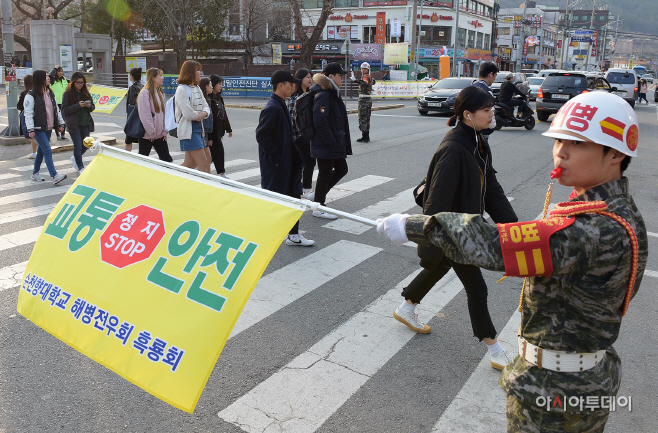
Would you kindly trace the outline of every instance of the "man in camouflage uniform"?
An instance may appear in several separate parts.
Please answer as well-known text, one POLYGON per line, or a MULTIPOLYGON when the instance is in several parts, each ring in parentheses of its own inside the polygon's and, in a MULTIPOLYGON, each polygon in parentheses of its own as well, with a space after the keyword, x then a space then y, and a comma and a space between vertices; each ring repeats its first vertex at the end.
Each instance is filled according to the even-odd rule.
POLYGON ((358 115, 359 128, 362 132, 362 137, 356 140, 358 142, 362 142, 366 143, 370 141, 369 133, 370 127, 370 121, 372 105, 372 99, 371 97, 373 85, 375 84, 375 80, 370 75, 370 64, 364 61, 361 65, 361 78, 357 80, 352 72, 350 79, 353 81, 358 81, 359 86, 358 115))
POLYGON ((574 198, 557 206, 550 218, 532 222, 492 225, 478 215, 440 213, 433 216, 395 214, 379 222, 378 231, 398 244, 411 240, 419 243, 430 242, 442 248, 447 257, 455 261, 497 271, 506 271, 506 275, 529 277, 521 301, 522 320, 519 334, 519 356, 503 370, 499 383, 507 393, 508 432, 602 432, 621 382, 621 361, 612 345, 618 337, 622 318, 631 299, 639 289, 648 254, 647 232, 642 217, 629 192, 629 181, 622 175, 636 151, 639 133, 635 114, 627 103, 614 95, 593 92, 576 97, 563 106, 545 135, 556 139, 553 152, 556 171, 562 169, 559 184, 574 187, 574 198), (591 401, 594 409, 587 409, 591 401))

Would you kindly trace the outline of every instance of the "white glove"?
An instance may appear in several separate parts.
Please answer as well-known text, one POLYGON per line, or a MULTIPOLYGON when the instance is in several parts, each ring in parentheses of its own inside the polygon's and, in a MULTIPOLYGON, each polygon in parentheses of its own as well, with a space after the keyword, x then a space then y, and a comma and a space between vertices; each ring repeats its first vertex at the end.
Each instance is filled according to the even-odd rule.
POLYGON ((378 225, 377 228, 378 233, 379 233, 386 237, 399 246, 409 241, 406 234, 406 224, 409 214, 400 214, 396 213, 382 219, 377 220, 378 225))
POLYGON ((351 71, 351 73, 350 80, 355 81, 356 79, 354 73, 354 71, 351 71))
POLYGON ((491 122, 489 126, 490 129, 495 129, 496 125, 495 110, 495 109, 493 106, 491 109, 494 113, 494 117, 493 117, 491 122))

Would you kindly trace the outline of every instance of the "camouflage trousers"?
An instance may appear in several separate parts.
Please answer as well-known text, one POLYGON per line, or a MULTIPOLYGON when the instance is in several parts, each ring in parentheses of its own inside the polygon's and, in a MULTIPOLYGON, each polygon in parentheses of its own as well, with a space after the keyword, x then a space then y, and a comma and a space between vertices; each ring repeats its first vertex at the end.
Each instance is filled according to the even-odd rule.
POLYGON ((370 122, 372 103, 372 99, 369 97, 359 97, 358 102, 358 117, 359 127, 360 131, 364 132, 368 132, 370 129, 370 122))
POLYGON ((507 395, 507 419, 508 433, 562 433, 566 432, 581 433, 594 433, 603 432, 610 413, 609 410, 586 411, 579 413, 556 411, 547 411, 534 405, 529 405, 516 399, 517 398, 507 395))

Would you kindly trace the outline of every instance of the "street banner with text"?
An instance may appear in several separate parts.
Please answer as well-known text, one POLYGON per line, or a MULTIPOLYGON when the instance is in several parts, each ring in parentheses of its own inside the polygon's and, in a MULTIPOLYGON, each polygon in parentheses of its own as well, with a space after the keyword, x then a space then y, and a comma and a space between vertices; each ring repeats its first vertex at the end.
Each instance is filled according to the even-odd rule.
POLYGON ((134 157, 126 152, 107 150, 94 158, 48 217, 27 264, 16 309, 25 317, 75 349, 164 401, 184 411, 192 413, 221 352, 248 298, 277 249, 302 212, 303 206, 273 196, 198 176, 134 157), (148 188, 134 188, 148 183, 148 188))
POLYGON ((94 105, 95 103, 95 113, 100 113, 111 114, 113 110, 117 107, 127 93, 127 89, 124 89, 99 85, 94 85, 89 89, 94 105))

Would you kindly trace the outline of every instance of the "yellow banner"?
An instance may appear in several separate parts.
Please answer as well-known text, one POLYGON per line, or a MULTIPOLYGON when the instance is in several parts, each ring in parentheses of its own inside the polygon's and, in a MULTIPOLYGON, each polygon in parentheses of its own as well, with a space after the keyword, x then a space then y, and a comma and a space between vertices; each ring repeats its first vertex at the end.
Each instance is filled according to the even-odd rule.
POLYGON ((393 65, 408 64, 409 62, 408 56, 409 50, 409 43, 389 43, 384 45, 384 57, 383 62, 386 64, 393 65))
POLYGON ((102 113, 111 114, 116 107, 127 93, 127 89, 124 89, 99 85, 92 85, 90 91, 95 108, 95 113, 102 113))
POLYGON ((18 300, 18 312, 59 339, 157 397, 182 410, 192 413, 208 378, 248 298, 275 252, 302 212, 301 207, 145 162, 133 163, 131 155, 107 153, 96 156, 48 217, 27 265, 18 300))

